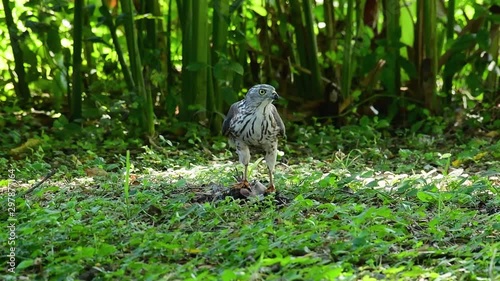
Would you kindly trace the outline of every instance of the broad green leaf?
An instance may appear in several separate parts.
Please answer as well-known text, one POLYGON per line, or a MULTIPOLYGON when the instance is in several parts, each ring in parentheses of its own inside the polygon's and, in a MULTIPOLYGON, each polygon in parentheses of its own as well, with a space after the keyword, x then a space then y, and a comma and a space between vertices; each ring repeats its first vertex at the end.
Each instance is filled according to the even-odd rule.
POLYGON ((264 7, 255 5, 249 8, 258 14, 263 17, 267 16, 267 11, 264 7))
POLYGON ((368 242, 366 236, 362 235, 363 236, 359 236, 355 238, 354 238, 352 242, 354 247, 357 248, 367 245, 368 242))
POLYGON ((370 122, 370 120, 368 116, 364 115, 364 116, 360 118, 359 123, 362 126, 369 126, 370 122))
POLYGON ((454 53, 451 57, 446 63, 444 68, 443 71, 443 75, 447 76, 451 76, 458 72, 460 72, 466 63, 466 57, 459 53, 454 53))
POLYGON ((97 254, 100 256, 107 256, 113 254, 117 251, 116 247, 114 245, 110 245, 105 243, 103 244, 101 244, 97 251, 97 254))
POLYGON ((471 45, 475 44, 477 39, 475 35, 471 34, 465 34, 461 36, 460 36, 452 43, 451 50, 452 50, 456 53, 457 53, 464 50, 469 48, 471 45))
POLYGON ((238 63, 233 61, 231 61, 229 65, 229 68, 235 72, 236 73, 242 75, 244 74, 244 70, 242 66, 238 63))
POLYGON ((187 183, 186 179, 182 178, 183 179, 179 179, 175 184, 176 187, 181 187, 186 185, 187 183))
POLYGON ((400 57, 400 59, 399 61, 402 69, 407 73, 410 78, 413 78, 417 76, 417 72, 415 67, 413 63, 408 60, 408 59, 404 57, 400 57))
POLYGON ((434 202, 436 198, 436 196, 435 194, 424 191, 418 191, 417 193, 417 197, 423 202, 434 202))
POLYGON ((228 37, 235 43, 245 43, 246 41, 246 36, 245 34, 238 30, 230 30, 228 33, 229 36, 228 37))
POLYGON ((76 248, 75 255, 76 256, 80 259, 85 258, 89 258, 93 257, 96 251, 96 249, 92 247, 82 247, 80 246, 76 248))
POLYGON ((234 270, 226 269, 226 271, 225 269, 221 275, 221 279, 224 281, 230 281, 235 280, 237 279, 237 275, 234 272, 234 270))
POLYGON ((22 260, 16 267, 16 270, 21 270, 29 267, 33 265, 34 264, 34 260, 32 259, 22 260))
POLYGON ((233 89, 230 87, 221 87, 220 90, 220 92, 225 102, 230 105, 231 104, 237 101, 237 96, 233 89))

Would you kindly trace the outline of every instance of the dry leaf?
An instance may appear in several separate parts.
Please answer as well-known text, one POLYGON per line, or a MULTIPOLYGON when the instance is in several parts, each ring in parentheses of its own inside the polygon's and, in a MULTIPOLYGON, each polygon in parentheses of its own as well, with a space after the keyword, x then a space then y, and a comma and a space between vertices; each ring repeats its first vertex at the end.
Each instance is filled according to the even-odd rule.
POLYGON ((100 168, 94 167, 95 168, 91 168, 85 169, 86 174, 88 177, 92 177, 107 176, 108 173, 104 170, 100 168))
POLYGON ((10 152, 11 155, 18 155, 27 152, 28 150, 33 148, 37 146, 41 143, 41 140, 31 138, 33 139, 29 139, 24 143, 18 147, 11 149, 10 152))

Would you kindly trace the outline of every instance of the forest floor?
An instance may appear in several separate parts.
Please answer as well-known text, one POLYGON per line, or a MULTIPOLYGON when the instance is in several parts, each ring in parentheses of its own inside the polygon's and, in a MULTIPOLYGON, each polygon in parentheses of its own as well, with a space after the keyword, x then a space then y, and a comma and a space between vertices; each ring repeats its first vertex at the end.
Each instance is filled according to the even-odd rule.
MULTIPOLYGON (((301 137, 282 144, 275 175, 277 193, 270 196, 256 196, 243 200, 225 196, 242 169, 233 150, 226 147, 224 139, 215 139, 209 144, 195 138, 190 148, 178 149, 178 144, 166 141, 162 154, 148 147, 132 152, 128 166, 124 151, 109 150, 105 158, 100 154, 114 143, 97 148, 80 139, 79 149, 52 143, 53 151, 36 149, 28 156, 17 161, 3 160, 9 168, 0 180, 0 194, 3 207, 15 198, 15 208, 0 214, 1 227, 0 238, 3 250, 15 245, 15 273, 9 272, 9 253, 3 253, 0 259, 5 266, 0 273, 3 280, 243 280, 500 280, 500 143, 497 136, 461 137, 417 135, 386 137, 361 130, 357 133, 351 129, 300 131, 301 137), (48 173, 47 181, 29 190, 48 173), (7 225, 15 225, 15 231, 8 230, 7 225)), ((250 179, 267 182, 266 168, 260 156, 255 156, 250 167, 250 179)))

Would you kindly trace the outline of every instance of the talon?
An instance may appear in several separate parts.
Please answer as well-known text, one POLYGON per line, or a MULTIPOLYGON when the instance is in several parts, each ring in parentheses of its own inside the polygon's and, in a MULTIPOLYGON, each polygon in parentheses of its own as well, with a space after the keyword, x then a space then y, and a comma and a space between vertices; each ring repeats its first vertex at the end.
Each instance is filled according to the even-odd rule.
POLYGON ((265 192, 266 193, 272 193, 276 191, 275 187, 273 186, 275 185, 269 185, 265 192))
POLYGON ((233 189, 241 189, 243 188, 250 189, 250 185, 248 181, 246 180, 242 180, 241 182, 237 183, 232 186, 233 189))

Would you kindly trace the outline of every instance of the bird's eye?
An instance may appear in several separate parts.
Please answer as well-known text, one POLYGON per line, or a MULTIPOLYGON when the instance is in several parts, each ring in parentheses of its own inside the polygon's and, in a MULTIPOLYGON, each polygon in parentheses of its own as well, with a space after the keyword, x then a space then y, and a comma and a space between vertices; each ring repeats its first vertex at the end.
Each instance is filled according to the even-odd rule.
POLYGON ((258 91, 260 92, 259 93, 260 95, 264 95, 266 92, 266 91, 262 89, 258 91))

